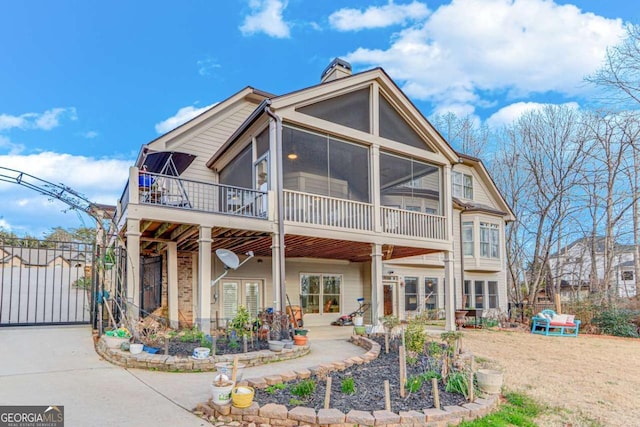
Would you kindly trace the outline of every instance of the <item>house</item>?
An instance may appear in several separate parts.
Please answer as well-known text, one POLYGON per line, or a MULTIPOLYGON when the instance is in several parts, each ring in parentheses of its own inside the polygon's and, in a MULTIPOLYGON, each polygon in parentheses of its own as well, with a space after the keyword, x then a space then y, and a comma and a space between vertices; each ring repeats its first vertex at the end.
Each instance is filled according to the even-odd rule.
POLYGON ((42 268, 47 267, 75 267, 79 268, 91 263, 91 260, 87 260, 85 254, 79 250, 48 248, 34 248, 15 246, 0 246, 0 267, 42 268))
POLYGON ((305 325, 328 324, 340 314, 355 311, 361 296, 373 306, 365 315, 369 323, 384 315, 393 314, 401 318, 426 309, 442 310, 448 329, 454 329, 454 309, 465 304, 505 311, 507 307, 504 234, 505 222, 515 219, 480 160, 456 153, 380 67, 353 75, 349 64, 337 58, 323 71, 320 84, 279 96, 247 87, 188 122, 143 146, 129 177, 115 216, 116 231, 127 252, 126 298, 136 311, 148 312, 157 306, 167 307, 171 325, 195 323, 205 331, 234 316, 239 305, 246 305, 253 314, 266 307, 281 309, 288 303, 303 306, 305 325), (236 269, 226 267, 216 255, 222 248, 238 254, 243 263, 236 269), (152 289, 149 301, 140 289, 152 289), (155 279, 145 283, 150 268, 155 279))
MULTIPOLYGON (((560 293, 562 301, 570 301, 585 298, 599 286, 603 284, 605 273, 605 238, 599 235, 595 240, 595 245, 593 238, 589 237, 580 238, 565 246, 549 256, 550 275, 556 280, 560 280, 560 293), (592 265, 594 259, 597 277, 593 278, 592 265)), ((617 295, 621 297, 631 297, 636 296, 636 286, 634 262, 635 258, 635 246, 615 243, 610 267, 612 270, 610 287, 617 290, 617 295)))

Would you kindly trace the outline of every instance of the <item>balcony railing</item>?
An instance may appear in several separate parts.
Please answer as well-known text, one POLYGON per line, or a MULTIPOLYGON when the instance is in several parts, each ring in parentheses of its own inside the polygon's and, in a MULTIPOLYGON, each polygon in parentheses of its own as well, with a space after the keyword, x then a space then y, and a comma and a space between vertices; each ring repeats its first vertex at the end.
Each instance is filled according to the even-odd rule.
POLYGON ((299 192, 295 191, 284 190, 284 205, 285 209, 284 216, 285 220, 294 222, 326 226, 331 226, 352 229, 371 231, 373 230, 373 205, 365 203, 299 192))
POLYGON ((207 212, 258 218, 268 218, 268 192, 219 184, 208 183, 183 179, 172 176, 148 173, 140 173, 139 178, 139 203, 207 212))
POLYGON ((446 218, 441 216, 387 207, 381 207, 381 219, 382 231, 387 233, 442 240, 446 239, 446 218))

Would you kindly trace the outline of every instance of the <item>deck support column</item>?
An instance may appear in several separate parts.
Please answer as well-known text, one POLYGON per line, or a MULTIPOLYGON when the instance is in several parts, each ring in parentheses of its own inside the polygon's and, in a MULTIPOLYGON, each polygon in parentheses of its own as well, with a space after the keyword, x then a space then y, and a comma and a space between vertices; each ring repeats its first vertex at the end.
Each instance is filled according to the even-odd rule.
POLYGON ((177 242, 167 242, 167 290, 168 314, 170 327, 177 330, 179 326, 178 292, 178 274, 177 251, 177 242))
POLYGON ((445 331, 453 331, 456 329, 455 320, 455 302, 454 269, 453 251, 447 251, 444 258, 445 276, 444 280, 445 302, 445 331))
POLYGON ((135 321, 139 318, 140 312, 140 254, 140 220, 139 219, 127 219, 127 229, 126 233, 127 239, 127 256, 126 260, 127 266, 127 283, 126 287, 127 313, 131 321, 135 321))
POLYGON ((201 226, 199 228, 198 270, 198 302, 196 323, 199 325, 199 329, 207 334, 211 333, 211 268, 212 248, 211 227, 201 226))
POLYGON ((378 324, 379 320, 378 320, 384 313, 384 300, 383 277, 383 263, 382 256, 383 258, 382 245, 380 244, 372 244, 371 263, 371 282, 372 290, 371 288, 372 324, 378 324))
POLYGON ((281 306, 284 311, 284 305, 285 304, 281 305, 280 296, 280 286, 281 280, 280 259, 281 255, 280 240, 278 234, 274 233, 272 236, 272 243, 271 247, 272 253, 272 291, 273 299, 272 301, 274 310, 279 310, 281 306))

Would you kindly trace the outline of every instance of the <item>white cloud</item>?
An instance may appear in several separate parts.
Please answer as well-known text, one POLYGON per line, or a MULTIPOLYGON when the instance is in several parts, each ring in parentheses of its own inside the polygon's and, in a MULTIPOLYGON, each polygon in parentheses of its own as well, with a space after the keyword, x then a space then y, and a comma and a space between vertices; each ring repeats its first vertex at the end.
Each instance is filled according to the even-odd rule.
POLYGON ((6 151, 10 154, 18 154, 25 149, 24 145, 20 144, 14 143, 7 137, 0 135, 0 151, 6 151))
MULTIPOLYGON (((486 120, 486 125, 496 128, 511 124, 526 112, 540 110, 549 104, 533 102, 517 102, 504 107, 493 114, 486 120)), ((578 110, 579 106, 576 102, 567 102, 569 103, 560 104, 566 107, 578 110)))
POLYGON ((1 218, 0 219, 0 230, 10 231, 11 229, 11 225, 5 220, 1 218))
POLYGON ((91 130, 83 133, 82 136, 87 139, 91 139, 95 138, 100 134, 96 131, 91 130))
POLYGON ((548 0, 459 0, 440 7, 424 20, 393 35, 388 50, 360 48, 348 54, 345 59, 358 66, 382 66, 397 80, 401 82, 406 93, 413 98, 430 101, 436 105, 450 104, 458 106, 467 105, 474 108, 484 104, 483 93, 502 94, 513 98, 539 92, 553 91, 566 95, 575 95, 587 92, 582 78, 599 67, 606 48, 619 42, 624 33, 622 20, 609 19, 581 11, 573 5, 560 5, 548 0))
POLYGON ((0 114, 0 130, 8 130, 13 128, 26 129, 31 129, 50 130, 60 125, 61 118, 67 118, 71 120, 77 120, 77 113, 73 106, 68 108, 55 108, 48 110, 43 113, 26 113, 16 116, 5 114, 0 114))
POLYGON ((214 59, 208 58, 197 61, 198 73, 202 76, 210 75, 214 69, 221 68, 221 65, 217 63, 214 59))
POLYGON ((287 6, 286 0, 249 0, 249 6, 251 10, 251 14, 245 17, 244 23, 240 26, 240 31, 245 35, 250 35, 262 32, 272 37, 279 38, 286 38, 290 37, 290 31, 289 24, 283 20, 283 11, 287 6))
POLYGON ((408 21, 414 21, 422 19, 429 15, 429 10, 425 4, 415 1, 411 3, 402 5, 395 4, 390 0, 388 4, 383 6, 371 6, 363 11, 359 9, 345 8, 339 10, 333 13, 329 16, 329 22, 332 27, 340 31, 356 31, 369 28, 381 28, 399 24, 404 24, 408 21))
POLYGON ((163 134, 168 132, 174 129, 184 123, 203 113, 205 111, 217 104, 215 103, 201 108, 197 108, 193 106, 189 106, 180 108, 175 115, 164 120, 160 122, 155 125, 155 129, 158 134, 163 134))

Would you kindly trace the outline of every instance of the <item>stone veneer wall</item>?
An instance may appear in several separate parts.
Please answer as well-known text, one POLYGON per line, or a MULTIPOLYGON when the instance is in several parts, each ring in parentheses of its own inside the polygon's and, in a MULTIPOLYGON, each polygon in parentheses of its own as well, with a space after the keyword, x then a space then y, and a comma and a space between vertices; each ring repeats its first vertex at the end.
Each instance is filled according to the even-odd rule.
MULTIPOLYGON (((421 426, 444 427, 451 425, 457 425, 463 421, 470 420, 486 415, 498 406, 498 396, 491 396, 486 398, 477 398, 474 402, 456 406, 445 406, 440 409, 428 408, 421 411, 402 411, 398 413, 382 410, 373 412, 353 410, 346 414, 336 409, 316 409, 299 406, 289 410, 283 405, 270 403, 260 407, 256 401, 249 408, 236 408, 230 404, 224 405, 213 404, 212 400, 198 404, 194 413, 214 423, 252 423, 256 425, 318 427, 322 426, 337 427, 370 426, 387 426, 391 427, 410 426, 421 426)), ((380 345, 365 337, 353 336, 352 342, 368 350, 365 354, 335 362, 258 378, 251 378, 238 382, 238 385, 246 385, 256 388, 264 388, 274 384, 308 378, 317 372, 336 371, 345 369, 355 364, 368 363, 378 357, 381 350, 380 345)))
MULTIPOLYGON (((162 354, 152 354, 145 352, 135 355, 127 351, 108 348, 105 342, 101 337, 96 346, 96 350, 98 354, 111 363, 128 368, 135 368, 177 372, 211 372, 216 371, 215 364, 219 362, 233 362, 235 355, 220 355, 212 356, 206 359, 196 360, 189 356, 170 356, 162 354)), ((310 345, 295 346, 291 349, 283 349, 280 353, 267 350, 237 354, 240 363, 244 363, 247 367, 254 366, 297 358, 308 354, 310 350, 310 345)))

